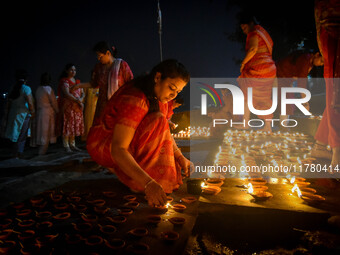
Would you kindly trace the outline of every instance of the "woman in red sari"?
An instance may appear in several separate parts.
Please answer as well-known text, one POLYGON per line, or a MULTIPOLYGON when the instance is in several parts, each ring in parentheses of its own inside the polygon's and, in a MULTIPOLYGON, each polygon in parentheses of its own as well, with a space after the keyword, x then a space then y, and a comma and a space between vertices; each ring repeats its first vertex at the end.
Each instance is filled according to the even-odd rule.
POLYGON ((85 95, 82 88, 71 89, 81 82, 77 79, 75 79, 76 72, 76 68, 74 64, 67 64, 64 69, 61 75, 59 84, 58 89, 58 102, 60 113, 58 120, 59 129, 62 129, 63 145, 67 152, 78 151, 82 151, 75 145, 75 136, 81 136, 84 132, 83 103, 83 99, 85 95))
POLYGON ((315 16, 319 49, 324 59, 324 75, 326 86, 326 107, 317 131, 315 137, 317 141, 312 151, 312 155, 318 157, 331 159, 331 165, 340 167, 340 83, 340 4, 340 0, 317 0, 315 3, 315 16), (332 154, 326 149, 328 144, 332 149, 332 154))
MULTIPOLYGON (((246 44, 246 55, 242 62, 240 70, 241 74, 238 80, 240 86, 245 96, 245 113, 244 115, 245 127, 248 128, 248 122, 250 117, 250 113, 247 102, 247 91, 248 87, 252 87, 253 99, 253 105, 256 110, 267 110, 271 108, 272 104, 271 98, 273 85, 276 75, 276 67, 272 57, 273 42, 270 36, 262 26, 258 25, 256 19, 252 16, 246 13, 241 16, 240 22, 243 33, 247 35, 246 44)), ((264 131, 271 131, 271 126, 269 121, 265 121, 264 131)), ((273 114, 265 115, 257 116, 261 119, 272 119, 273 114)))
POLYGON ((75 88, 99 88, 98 98, 93 122, 96 123, 96 120, 100 115, 103 111, 107 103, 114 93, 123 85, 127 82, 133 79, 133 74, 128 64, 123 60, 119 58, 116 58, 117 50, 114 46, 110 46, 107 42, 101 41, 96 44, 93 49, 97 56, 99 63, 96 64, 92 74, 91 82, 78 84, 75 88))
POLYGON ((149 75, 135 79, 122 87, 115 93, 108 103, 98 121, 90 130, 87 141, 87 149, 92 158, 99 164, 106 167, 117 175, 120 181, 135 191, 144 192, 150 206, 164 205, 166 201, 166 193, 170 193, 182 184, 181 168, 187 173, 191 162, 185 158, 177 147, 170 133, 168 122, 166 118, 168 109, 167 103, 176 97, 178 93, 182 90, 189 80, 189 74, 183 65, 175 60, 165 60, 153 68, 149 75))

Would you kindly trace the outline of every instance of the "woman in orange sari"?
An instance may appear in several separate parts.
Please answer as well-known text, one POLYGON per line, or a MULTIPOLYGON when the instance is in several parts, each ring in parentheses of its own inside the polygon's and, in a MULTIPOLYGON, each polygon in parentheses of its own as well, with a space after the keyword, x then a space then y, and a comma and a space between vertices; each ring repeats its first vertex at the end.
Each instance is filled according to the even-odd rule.
POLYGON ((182 184, 181 168, 187 173, 191 162, 185 158, 177 147, 170 133, 168 122, 166 118, 168 109, 167 103, 176 97, 178 93, 182 90, 189 80, 189 74, 183 65, 175 60, 165 60, 153 68, 149 75, 135 79, 121 87, 112 97, 105 108, 97 123, 92 126, 87 139, 87 149, 92 158, 98 163, 116 174, 120 181, 135 191, 144 192, 150 206, 164 205, 166 201, 166 193, 170 193, 182 184))
MULTIPOLYGON (((250 117, 250 113, 247 102, 247 91, 248 87, 252 87, 253 99, 253 105, 256 110, 267 110, 271 108, 272 104, 271 98, 273 85, 276 75, 276 67, 272 57, 273 42, 270 36, 264 28, 257 23, 255 17, 244 13, 241 17, 240 22, 243 33, 247 35, 246 44, 246 55, 242 62, 240 70, 241 74, 238 80, 240 86, 245 96, 245 113, 244 115, 245 127, 248 128, 248 122, 250 117)), ((265 121, 264 131, 271 131, 271 126, 269 121, 265 121)), ((257 116, 261 119, 272 119, 273 114, 265 115, 257 116)))
POLYGON ((315 136, 317 141, 312 151, 312 155, 318 157, 331 159, 331 165, 340 167, 340 94, 340 10, 340 0, 317 0, 315 3, 315 17, 318 43, 320 51, 324 59, 324 75, 326 86, 326 106, 322 118, 315 136), (332 152, 327 151, 327 145, 330 145, 332 152))

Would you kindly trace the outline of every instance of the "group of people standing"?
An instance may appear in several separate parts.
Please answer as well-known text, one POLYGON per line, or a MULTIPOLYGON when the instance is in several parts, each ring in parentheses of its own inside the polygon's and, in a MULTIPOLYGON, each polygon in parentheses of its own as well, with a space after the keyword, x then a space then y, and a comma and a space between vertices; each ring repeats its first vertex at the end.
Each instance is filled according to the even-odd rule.
POLYGON ((117 89, 127 82, 133 79, 133 75, 127 63, 121 59, 115 58, 117 51, 106 42, 102 41, 95 45, 94 50, 97 55, 99 61, 94 69, 91 82, 87 83, 81 83, 76 77, 77 70, 75 65, 71 63, 65 66, 59 78, 58 91, 56 96, 51 86, 51 75, 47 73, 42 74, 40 85, 33 96, 31 89, 26 83, 27 79, 27 75, 25 71, 21 70, 16 75, 17 82, 9 95, 7 107, 3 123, 3 129, 2 136, 12 141, 15 157, 21 157, 23 153, 27 136, 31 135, 31 146, 40 146, 39 153, 41 155, 45 154, 50 143, 55 143, 58 136, 62 136, 63 146, 67 152, 78 151, 82 150, 75 145, 75 137, 80 136, 86 137, 89 130, 93 122, 100 114, 108 101, 117 89), (85 102, 85 94, 88 95, 85 102), (86 88, 86 94, 83 88, 86 88))

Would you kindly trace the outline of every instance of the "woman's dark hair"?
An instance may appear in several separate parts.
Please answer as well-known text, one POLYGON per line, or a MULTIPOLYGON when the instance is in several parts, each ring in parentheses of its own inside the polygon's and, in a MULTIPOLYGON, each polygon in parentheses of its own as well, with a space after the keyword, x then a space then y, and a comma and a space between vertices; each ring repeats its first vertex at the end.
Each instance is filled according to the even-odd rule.
POLYGON ((46 72, 42 74, 41 77, 40 82, 41 86, 48 85, 52 84, 51 83, 51 79, 52 81, 51 75, 47 72, 46 72))
POLYGON ((16 84, 14 86, 10 94, 9 95, 9 99, 15 100, 16 99, 20 96, 20 92, 22 85, 26 83, 27 79, 28 76, 26 71, 21 69, 19 71, 18 69, 15 73, 16 84))
POLYGON ((253 22, 255 24, 253 25, 258 25, 259 23, 253 13, 249 11, 244 11, 240 13, 237 16, 239 23, 240 24, 249 24, 253 22))
POLYGON ((67 66, 66 64, 60 76, 59 75, 59 79, 65 78, 68 77, 68 71, 72 66, 76 66, 72 63, 68 63, 67 66))
POLYGON ((117 48, 114 46, 109 44, 108 42, 104 41, 100 41, 93 47, 93 51, 95 52, 99 52, 105 54, 106 54, 107 51, 111 51, 110 52, 113 57, 115 57, 117 56, 117 48))
POLYGON ((169 59, 163 61, 154 67, 149 74, 135 79, 134 86, 140 89, 146 96, 149 101, 149 112, 155 112, 159 111, 159 107, 158 100, 155 94, 154 89, 155 85, 154 78, 157 73, 161 73, 161 79, 163 80, 167 78, 180 78, 187 83, 190 79, 190 75, 184 65, 174 59, 169 59))

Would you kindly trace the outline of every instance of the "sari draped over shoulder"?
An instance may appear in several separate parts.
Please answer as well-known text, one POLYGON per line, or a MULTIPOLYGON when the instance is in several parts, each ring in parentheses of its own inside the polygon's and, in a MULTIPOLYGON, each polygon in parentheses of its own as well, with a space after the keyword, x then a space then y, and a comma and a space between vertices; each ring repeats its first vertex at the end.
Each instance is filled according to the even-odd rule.
MULTIPOLYGON (((249 43, 251 38, 255 36, 258 38, 258 48, 256 53, 251 60, 246 63, 238 80, 238 82, 245 96, 247 96, 247 88, 252 86, 253 90, 253 104, 256 110, 266 110, 270 108, 272 104, 271 96, 272 94, 272 87, 276 77, 276 68, 275 63, 272 58, 273 41, 267 31, 263 27, 259 25, 255 25, 254 31, 248 33, 246 41, 246 46, 245 48, 247 52, 250 47, 249 43)), ((272 118, 273 114, 268 115, 257 116, 262 119, 268 119, 272 118)))
POLYGON ((111 147, 113 136, 113 132, 117 124, 135 129, 135 134, 131 142, 128 150, 139 166, 161 185, 166 193, 170 193, 175 189, 177 189, 182 182, 180 171, 176 167, 174 156, 172 139, 166 117, 168 108, 167 104, 159 103, 160 111, 158 112, 149 113, 149 103, 144 93, 134 86, 132 81, 122 87, 111 97, 97 123, 90 130, 87 141, 87 149, 92 158, 99 164, 108 168, 115 173, 122 183, 134 190, 140 191, 144 191, 144 187, 141 187, 137 181, 129 177, 116 163, 115 156, 111 152, 111 147))

